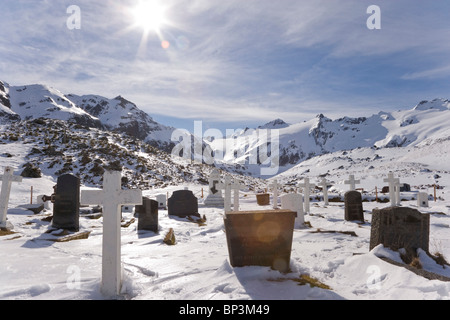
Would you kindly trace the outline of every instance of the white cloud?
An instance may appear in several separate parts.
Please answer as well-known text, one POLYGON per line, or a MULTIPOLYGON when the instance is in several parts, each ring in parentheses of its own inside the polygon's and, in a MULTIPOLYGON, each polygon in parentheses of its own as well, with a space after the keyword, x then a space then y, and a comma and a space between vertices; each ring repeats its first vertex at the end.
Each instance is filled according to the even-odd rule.
MULTIPOLYGON (((358 65, 359 59, 369 64, 374 56, 380 68, 390 74, 390 66, 403 70, 397 80, 437 79, 445 77, 450 70, 449 44, 450 29, 446 15, 450 6, 441 0, 431 4, 419 1, 379 1, 382 12, 382 29, 373 31, 366 29, 367 8, 373 1, 349 0, 345 1, 325 0, 306 1, 238 0, 217 1, 213 0, 166 0, 169 25, 162 30, 162 36, 172 44, 169 50, 162 50, 159 36, 150 35, 145 50, 138 51, 143 36, 139 30, 129 28, 132 24, 125 10, 137 1, 78 1, 82 16, 81 30, 67 30, 66 25, 68 3, 63 2, 18 0, 4 11, 0 27, 9 36, 0 39, 0 70, 2 80, 16 84, 47 83, 67 93, 85 94, 92 93, 113 97, 120 94, 153 112, 170 116, 181 116, 193 119, 204 117, 216 121, 236 121, 247 117, 262 120, 302 118, 308 114, 331 113, 335 110, 351 110, 360 106, 370 107, 358 90, 367 86, 361 75, 364 66, 358 65), (338 63, 347 74, 338 73, 334 67, 338 63), (429 63, 437 58, 443 61, 429 63)), ((394 102, 396 97, 380 97, 377 101, 394 102)), ((396 92, 397 99, 404 98, 406 93, 396 92)), ((390 92, 392 84, 386 84, 386 92, 390 92)))

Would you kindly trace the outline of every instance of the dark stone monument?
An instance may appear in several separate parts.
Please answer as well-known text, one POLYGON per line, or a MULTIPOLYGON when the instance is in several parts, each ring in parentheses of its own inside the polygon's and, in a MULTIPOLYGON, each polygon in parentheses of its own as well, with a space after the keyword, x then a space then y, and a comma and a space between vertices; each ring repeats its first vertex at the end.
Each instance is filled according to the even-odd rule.
POLYGON ((362 196, 360 192, 356 191, 349 191, 347 192, 346 192, 344 197, 345 209, 345 220, 348 221, 355 221, 355 220, 359 221, 364 222, 364 213, 362 201, 362 196))
POLYGON ((256 194, 257 202, 258 205, 261 206, 269 205, 270 203, 270 194, 266 193, 262 193, 264 194, 256 194))
POLYGON ((54 204, 52 226, 53 228, 64 229, 71 231, 79 231, 79 222, 80 200, 80 179, 72 174, 67 174, 61 176, 58 178, 54 196, 54 204))
POLYGON ((289 270, 292 245, 293 234, 296 212, 289 210, 264 210, 262 211, 250 211, 230 212, 226 213, 224 220, 230 263, 233 267, 252 266, 269 266, 284 273, 289 270))
POLYGON ((404 183, 400 185, 400 192, 410 192, 411 190, 411 186, 409 184, 405 183, 404 183))
POLYGON ((142 205, 135 205, 135 211, 138 216, 138 230, 145 230, 149 231, 158 232, 158 202, 150 199, 146 197, 143 197, 142 205))
POLYGON ((374 209, 372 213, 372 220, 370 244, 370 250, 380 244, 393 250, 397 250, 403 248, 414 253, 419 248, 423 249, 425 252, 429 252, 429 240, 430 218, 430 214, 423 214, 416 209, 405 207, 389 207, 381 209, 374 209))
POLYGON ((179 190, 174 192, 168 200, 168 214, 180 217, 195 216, 201 217, 198 211, 198 199, 194 195, 192 191, 188 190, 179 190))

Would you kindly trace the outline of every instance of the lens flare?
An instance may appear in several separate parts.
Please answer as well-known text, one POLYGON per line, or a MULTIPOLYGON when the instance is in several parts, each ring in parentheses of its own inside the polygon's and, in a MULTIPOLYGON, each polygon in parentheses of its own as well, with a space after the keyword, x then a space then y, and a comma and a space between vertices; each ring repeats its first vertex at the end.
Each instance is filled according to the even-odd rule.
POLYGON ((165 14, 166 8, 157 1, 153 0, 148 0, 146 1, 140 1, 131 11, 133 15, 135 21, 135 25, 144 29, 145 32, 151 32, 149 31, 158 32, 166 22, 165 14))

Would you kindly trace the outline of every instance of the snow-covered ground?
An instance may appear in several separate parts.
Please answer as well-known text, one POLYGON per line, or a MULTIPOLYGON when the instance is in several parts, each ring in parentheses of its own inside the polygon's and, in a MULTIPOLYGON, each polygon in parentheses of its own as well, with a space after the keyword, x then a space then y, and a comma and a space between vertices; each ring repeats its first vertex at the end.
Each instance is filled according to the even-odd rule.
MULTIPOLYGON (((230 266, 223 220, 223 209, 205 208, 202 204, 200 184, 189 183, 152 190, 143 190, 143 194, 152 198, 161 193, 170 195, 173 191, 189 187, 199 199, 201 215, 207 218, 206 225, 202 226, 184 219, 169 217, 167 210, 159 210, 159 233, 137 231, 137 221, 122 229, 122 258, 124 274, 122 299, 151 300, 288 300, 317 299, 322 300, 357 299, 450 299, 450 282, 429 280, 406 269, 383 261, 379 256, 387 256, 396 261, 401 261, 398 253, 379 246, 369 252, 372 209, 390 205, 371 201, 364 202, 365 224, 344 221, 344 206, 342 202, 333 202, 326 207, 321 200, 321 192, 316 189, 312 196, 311 214, 304 216, 312 227, 294 230, 290 267, 290 272, 284 274, 266 267, 257 266, 234 268, 230 266), (299 277, 306 274, 331 288, 329 289, 299 285, 299 277), (174 229, 177 245, 169 246, 162 242, 170 227, 174 229), (353 231, 356 236, 340 231, 353 231)), ((34 201, 39 194, 51 195, 56 178, 44 169, 42 178, 34 179, 26 178, 20 183, 13 183, 7 219, 14 225, 15 233, 0 236, 0 299, 40 299, 59 300, 64 299, 95 300, 106 299, 100 294, 102 241, 102 218, 96 219, 80 218, 81 231, 91 231, 88 239, 54 243, 56 236, 48 233, 50 222, 45 218, 52 215, 52 210, 36 215, 18 206, 30 203, 30 190, 33 186, 34 201)), ((360 148, 326 154, 303 162, 274 178, 284 185, 287 192, 305 177, 310 177, 314 184, 324 175, 330 183, 330 197, 342 197, 349 187, 343 183, 351 173, 362 182, 356 187, 364 189, 364 199, 371 200, 375 199, 375 186, 379 193, 390 170, 404 183, 409 183, 414 191, 401 193, 402 206, 416 207, 417 190, 430 194, 430 208, 419 208, 422 212, 431 214, 430 239, 430 251, 450 259, 450 183, 449 156, 450 140, 443 135, 426 139, 417 145, 400 148, 360 148), (434 183, 439 185, 436 202, 432 199, 434 183)), ((17 175, 34 144, 16 142, 0 145, 0 175, 5 165, 15 167, 17 175)), ((258 207, 254 191, 243 191, 240 195, 241 210, 270 209, 272 207, 258 207)), ((449 277, 450 269, 439 265, 422 253, 420 257, 424 269, 449 277)), ((123 213, 124 221, 131 221, 133 213, 123 213)))
MULTIPOLYGON (((159 233, 137 231, 137 221, 122 230, 122 259, 124 272, 123 299, 171 300, 229 300, 248 299, 252 300, 353 299, 450 299, 450 282, 426 279, 404 268, 387 263, 376 256, 385 255, 401 262, 397 253, 381 247, 369 251, 371 213, 373 208, 390 205, 364 201, 365 224, 345 221, 343 203, 333 203, 325 207, 322 201, 312 201, 311 214, 304 217, 313 227, 294 230, 294 234, 289 273, 284 274, 266 267, 255 266, 236 268, 230 266, 223 221, 223 209, 206 208, 202 206, 201 185, 186 185, 158 190, 144 190, 144 195, 152 197, 160 193, 170 193, 188 186, 200 199, 200 214, 206 216, 207 220, 205 227, 181 218, 169 217, 166 210, 159 210, 159 233), (299 277, 305 273, 332 288, 326 289, 297 284, 299 277), (169 228, 174 228, 177 244, 171 247, 163 243, 163 239, 169 228), (326 231, 354 231, 357 237, 341 233, 316 233, 317 228, 326 231)), ((89 238, 62 243, 49 241, 56 236, 47 233, 50 223, 41 219, 52 214, 51 210, 37 215, 17 206, 29 203, 31 185, 35 194, 49 194, 55 182, 52 178, 44 177, 39 179, 26 179, 21 183, 13 183, 8 219, 15 226, 13 234, 0 237, 2 256, 0 263, 0 299, 95 299, 106 299, 100 294, 101 271, 102 219, 80 218, 81 231, 91 231, 89 238)), ((430 250, 450 258, 450 200, 430 201, 430 207, 420 211, 431 213, 430 250)), ((254 193, 242 191, 240 195, 241 209, 269 209, 257 205, 254 193)), ((425 269, 450 277, 450 269, 438 265, 424 254, 421 259, 425 269)), ((403 206, 416 207, 416 200, 402 201, 403 206)), ((341 184, 335 187, 335 193, 344 192, 347 186, 341 184)), ((123 213, 124 220, 128 221, 133 218, 133 213, 123 213)), ((444 191, 440 198, 450 199, 449 191, 444 191)), ((411 199, 414 193, 404 193, 402 198, 411 199)))

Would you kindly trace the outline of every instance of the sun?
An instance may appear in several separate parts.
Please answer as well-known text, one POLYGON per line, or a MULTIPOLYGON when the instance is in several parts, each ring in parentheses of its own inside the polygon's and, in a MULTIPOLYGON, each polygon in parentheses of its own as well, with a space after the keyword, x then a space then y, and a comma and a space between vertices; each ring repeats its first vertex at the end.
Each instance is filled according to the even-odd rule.
POLYGON ((162 5, 156 0, 140 0, 138 4, 134 8, 130 9, 134 19, 135 26, 142 28, 146 33, 153 32, 159 33, 162 26, 167 22, 165 15, 166 8, 162 5))

